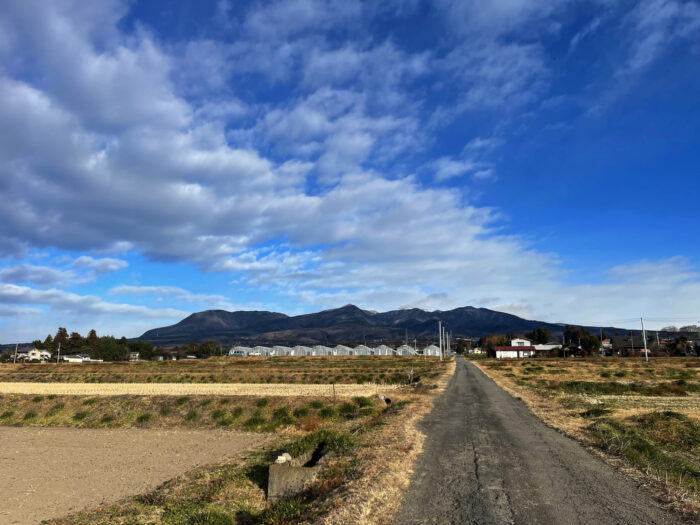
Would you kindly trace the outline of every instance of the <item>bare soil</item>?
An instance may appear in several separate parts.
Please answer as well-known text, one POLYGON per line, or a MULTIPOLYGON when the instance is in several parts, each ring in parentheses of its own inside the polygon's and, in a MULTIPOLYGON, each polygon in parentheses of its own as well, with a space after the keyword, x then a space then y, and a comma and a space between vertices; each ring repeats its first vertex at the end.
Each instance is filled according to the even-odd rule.
POLYGON ((148 492, 163 482, 198 466, 226 460, 249 448, 261 445, 267 438, 261 435, 226 431, 122 429, 14 428, 0 427, 0 490, 3 500, 0 510, 0 523, 17 525, 34 524, 72 512, 116 501, 128 496, 148 492))

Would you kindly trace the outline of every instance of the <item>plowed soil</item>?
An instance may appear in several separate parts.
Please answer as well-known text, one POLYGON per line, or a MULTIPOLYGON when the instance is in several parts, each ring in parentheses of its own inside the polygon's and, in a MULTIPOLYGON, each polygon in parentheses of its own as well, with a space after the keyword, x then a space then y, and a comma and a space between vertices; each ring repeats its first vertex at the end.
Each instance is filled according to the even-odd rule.
POLYGON ((111 429, 26 428, 0 428, 0 492, 3 500, 0 506, 0 524, 27 525, 36 524, 45 519, 59 517, 68 513, 116 501, 125 497, 147 492, 163 482, 195 467, 228 459, 248 448, 258 446, 266 440, 265 436, 227 431, 111 429))

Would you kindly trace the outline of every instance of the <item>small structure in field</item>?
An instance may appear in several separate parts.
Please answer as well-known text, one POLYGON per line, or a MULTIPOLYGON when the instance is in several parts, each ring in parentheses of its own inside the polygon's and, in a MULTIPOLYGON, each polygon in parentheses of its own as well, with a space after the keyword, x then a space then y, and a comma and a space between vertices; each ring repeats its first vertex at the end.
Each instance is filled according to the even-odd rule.
POLYGON ((386 345, 380 345, 374 349, 377 356, 378 355, 393 355, 395 351, 394 350, 394 349, 386 345))
POLYGON ((403 345, 396 349, 396 354, 399 355, 406 356, 411 355, 415 355, 416 353, 415 349, 412 347, 408 345, 403 345))
POLYGON ((433 345, 429 345, 423 349, 423 355, 430 356, 439 356, 440 354, 440 350, 438 346, 433 345))
POLYGON ((326 346, 321 345, 317 345, 313 347, 314 349, 317 353, 316 355, 322 355, 329 356, 336 355, 334 349, 326 346))
POLYGON ((512 358, 531 357, 535 355, 536 350, 529 340, 525 339, 517 338, 512 340, 510 346, 499 346, 495 347, 495 355, 497 359, 506 358, 512 358))

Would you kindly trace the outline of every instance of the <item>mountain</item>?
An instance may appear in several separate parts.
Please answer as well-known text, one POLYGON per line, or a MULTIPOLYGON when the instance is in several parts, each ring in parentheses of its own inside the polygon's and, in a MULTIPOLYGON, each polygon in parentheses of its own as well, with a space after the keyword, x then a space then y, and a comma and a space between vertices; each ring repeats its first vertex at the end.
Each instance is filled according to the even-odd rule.
MULTIPOLYGON (((446 311, 429 312, 416 308, 391 311, 382 313, 361 309, 353 305, 347 305, 342 307, 309 314, 294 316, 264 311, 246 311, 230 312, 222 310, 210 310, 192 314, 175 325, 149 330, 137 339, 148 341, 158 345, 186 344, 191 341, 215 340, 224 344, 279 344, 286 345, 335 344, 343 342, 365 342, 374 344, 380 341, 389 342, 417 339, 424 342, 437 340, 438 321, 444 322, 455 337, 477 337, 493 334, 521 334, 539 327, 547 328, 555 335, 562 335, 565 325, 528 320, 509 314, 487 309, 468 306, 446 311)), ((618 331, 625 333, 624 329, 603 328, 607 331, 618 331)), ((597 327, 585 327, 597 334, 597 327)))

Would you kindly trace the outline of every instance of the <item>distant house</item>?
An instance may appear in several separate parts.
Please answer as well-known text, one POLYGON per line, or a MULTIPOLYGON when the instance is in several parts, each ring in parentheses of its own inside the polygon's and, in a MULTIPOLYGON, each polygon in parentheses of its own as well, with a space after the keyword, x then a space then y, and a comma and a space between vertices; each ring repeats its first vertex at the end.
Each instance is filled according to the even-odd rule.
POLYGON ((30 361, 39 361, 44 362, 48 361, 51 357, 51 353, 45 350, 41 350, 34 348, 28 350, 26 355, 26 359, 30 361))
POLYGON ((536 350, 529 340, 520 338, 512 339, 510 346, 499 346, 495 347, 495 356, 497 359, 508 358, 512 358, 531 357, 535 355, 536 350))
POLYGON ((61 361, 69 363, 81 363, 84 361, 82 357, 82 356, 66 354, 60 357, 61 361))
POLYGON ((139 361, 140 359, 140 353, 136 351, 133 351, 129 353, 129 361, 139 361))

